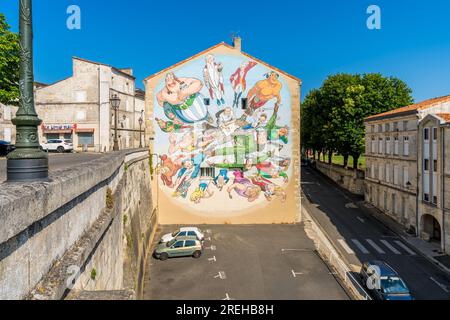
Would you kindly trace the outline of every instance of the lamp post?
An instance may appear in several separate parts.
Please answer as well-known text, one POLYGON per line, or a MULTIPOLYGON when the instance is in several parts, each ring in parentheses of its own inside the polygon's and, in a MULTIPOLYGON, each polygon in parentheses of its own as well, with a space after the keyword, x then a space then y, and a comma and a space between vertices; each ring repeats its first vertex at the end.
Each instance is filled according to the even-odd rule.
POLYGON ((46 153, 41 150, 38 133, 38 126, 43 122, 38 117, 35 107, 33 87, 34 83, 33 60, 33 41, 32 18, 32 0, 19 0, 19 26, 20 48, 20 79, 19 83, 20 95, 19 108, 12 122, 16 127, 16 150, 8 155, 7 166, 7 182, 14 182, 40 180, 48 180, 48 157, 46 153))
POLYGON ((119 151, 118 134, 117 132, 118 128, 118 111, 120 104, 121 101, 117 94, 114 94, 110 99, 111 105, 114 109, 115 113, 114 119, 115 118, 114 138, 114 142, 113 151, 119 151))
POLYGON ((142 130, 143 120, 144 122, 143 118, 143 114, 144 110, 142 110, 141 113, 141 115, 138 121, 140 126, 139 137, 140 137, 139 148, 143 148, 142 141, 142 130))

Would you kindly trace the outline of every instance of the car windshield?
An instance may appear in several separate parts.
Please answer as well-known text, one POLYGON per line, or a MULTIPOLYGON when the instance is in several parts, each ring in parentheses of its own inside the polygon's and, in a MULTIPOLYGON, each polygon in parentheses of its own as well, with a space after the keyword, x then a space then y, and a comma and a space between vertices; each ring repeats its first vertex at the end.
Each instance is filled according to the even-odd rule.
POLYGON ((389 294, 405 294, 409 293, 409 291, 405 284, 400 278, 396 277, 382 277, 381 280, 381 286, 384 293, 389 294))
POLYGON ((172 233, 173 238, 174 237, 177 236, 180 231, 179 229, 175 231, 172 233))
POLYGON ((174 245, 177 240, 175 239, 174 239, 170 241, 165 245, 168 247, 172 247, 170 246, 174 245))

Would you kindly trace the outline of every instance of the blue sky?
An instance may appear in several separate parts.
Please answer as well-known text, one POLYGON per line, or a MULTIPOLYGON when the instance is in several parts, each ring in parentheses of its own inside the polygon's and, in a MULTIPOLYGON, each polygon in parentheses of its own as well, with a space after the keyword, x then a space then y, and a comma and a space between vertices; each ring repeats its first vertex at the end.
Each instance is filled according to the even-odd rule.
MULTIPOLYGON (((199 0, 192 1, 116 0, 34 0, 35 41, 35 76, 37 81, 50 83, 71 75, 71 56, 76 56, 113 65, 117 67, 133 67, 139 86, 143 87, 142 81, 145 77, 222 41, 230 42, 230 34, 237 31, 242 36, 244 51, 302 79, 304 83, 302 96, 312 89, 320 86, 327 75, 339 72, 380 72, 385 75, 394 75, 404 80, 412 87, 414 99, 418 101, 437 96, 450 94, 450 0, 334 0, 281 0, 273 1, 225 0, 221 1, 199 0), (381 7, 382 30, 369 30, 366 26, 366 9, 371 3, 381 7), (81 7, 82 30, 68 30, 66 26, 67 7, 73 4, 81 7)), ((18 0, 0 0, 0 12, 5 14, 13 30, 18 30, 18 0)))

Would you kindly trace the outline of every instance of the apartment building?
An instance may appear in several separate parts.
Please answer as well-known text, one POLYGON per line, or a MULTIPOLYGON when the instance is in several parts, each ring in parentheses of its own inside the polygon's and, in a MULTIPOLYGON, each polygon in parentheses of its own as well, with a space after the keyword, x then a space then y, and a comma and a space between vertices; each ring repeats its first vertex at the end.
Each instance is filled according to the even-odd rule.
MULTIPOLYGON (((450 96, 447 96, 424 101, 420 103, 372 116, 366 119, 366 157, 367 161, 366 178, 366 188, 365 197, 367 201, 403 225, 409 230, 417 235, 425 236, 424 229, 429 229, 428 224, 423 222, 425 218, 420 214, 419 205, 426 183, 423 182, 423 165, 431 165, 423 160, 423 133, 419 126, 425 118, 438 114, 445 114, 450 112, 450 96)), ((439 237, 430 237, 430 240, 440 241, 439 237)), ((428 192, 431 204, 433 195, 428 192)), ((431 179, 425 181, 439 181, 433 179, 431 174, 431 179)), ((434 134, 429 132, 430 137, 434 134)))
POLYGON ((14 143, 15 141, 15 127, 12 123, 11 121, 15 116, 16 111, 17 113, 17 107, 13 106, 5 105, 1 103, 0 104, 0 140, 14 143))
MULTIPOLYGON (((39 131, 40 141, 45 141, 51 139, 71 139, 78 150, 86 150, 98 152, 107 152, 113 149, 115 118, 115 112, 110 103, 111 95, 117 95, 121 101, 118 111, 118 137, 120 149, 139 148, 139 139, 144 136, 145 125, 141 128, 139 119, 145 116, 145 96, 144 92, 135 88, 135 78, 131 69, 120 69, 104 64, 74 57, 72 61, 73 67, 73 73, 71 77, 52 84, 35 86, 36 106, 37 113, 43 121, 39 131)), ((145 140, 142 145, 146 145, 145 140)))

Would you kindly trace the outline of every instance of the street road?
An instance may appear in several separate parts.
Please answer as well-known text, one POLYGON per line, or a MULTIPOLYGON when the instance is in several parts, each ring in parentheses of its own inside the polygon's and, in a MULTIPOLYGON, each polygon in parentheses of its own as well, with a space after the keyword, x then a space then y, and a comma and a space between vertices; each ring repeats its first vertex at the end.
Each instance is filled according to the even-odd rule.
MULTIPOLYGON (((200 259, 194 259, 190 257, 160 261, 151 257, 148 262, 144 293, 144 299, 157 300, 223 300, 227 299, 260 300, 307 300, 349 300, 348 296, 322 260, 315 252, 314 244, 307 236, 302 225, 267 225, 247 226, 215 225, 199 228, 207 230, 204 253, 200 259)), ((162 226, 155 238, 154 247, 162 234, 175 231, 180 226, 162 226)))
POLYGON ((405 281, 416 299, 450 299, 450 278, 446 273, 423 257, 380 222, 354 204, 361 199, 341 189, 332 181, 310 168, 304 168, 302 175, 302 188, 306 198, 303 199, 303 204, 316 221, 320 224, 339 251, 352 266, 355 271, 359 269, 363 262, 374 259, 386 261, 396 270, 405 281))
MULTIPOLYGON (((54 153, 49 153, 49 163, 50 171, 55 170, 64 169, 100 158, 104 156, 103 154, 78 153, 59 154, 54 153)), ((6 158, 0 158, 0 183, 6 181, 6 158)))

